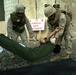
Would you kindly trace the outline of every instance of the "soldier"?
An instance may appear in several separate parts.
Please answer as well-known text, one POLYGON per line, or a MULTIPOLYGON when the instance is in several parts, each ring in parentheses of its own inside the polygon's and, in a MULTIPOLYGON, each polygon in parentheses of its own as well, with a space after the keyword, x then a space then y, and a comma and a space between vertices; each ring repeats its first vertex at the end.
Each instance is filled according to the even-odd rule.
POLYGON ((7 29, 8 37, 9 37, 14 40, 17 41, 18 36, 20 36, 22 41, 22 44, 29 46, 27 38, 27 32, 26 34, 25 24, 27 28, 30 35, 29 34, 30 38, 31 38, 36 41, 36 39, 35 39, 31 25, 29 22, 29 21, 25 14, 25 7, 22 5, 18 4, 17 6, 16 4, 15 11, 10 14, 10 17, 7 23, 7 29))
POLYGON ((29 22, 29 21, 25 14, 25 7, 22 5, 18 4, 17 6, 16 4, 15 11, 14 12, 10 14, 10 17, 7 23, 7 28, 8 36, 14 40, 18 41, 17 40, 18 36, 20 36, 22 40, 22 43, 25 45, 29 44, 28 43, 27 39, 27 35, 25 27, 25 24, 27 28, 30 35, 30 38, 33 38, 35 40, 34 36, 31 25, 29 22))
MULTIPOLYGON (((59 32, 54 35, 54 39, 56 39, 56 43, 55 44, 59 45, 61 47, 63 36, 65 41, 65 46, 66 50, 65 51, 67 55, 67 59, 69 56, 70 53, 71 55, 71 50, 72 46, 71 48, 72 44, 71 39, 72 38, 70 30, 71 30, 71 19, 69 15, 68 15, 66 11, 57 10, 52 6, 49 4, 45 4, 44 13, 47 18, 48 18, 47 21, 49 29, 49 33, 53 31, 58 25, 61 29, 59 32)), ((59 51, 55 51, 53 52, 59 54, 60 53, 60 49, 59 51)), ((53 61, 53 60, 52 59, 52 61, 53 61)))

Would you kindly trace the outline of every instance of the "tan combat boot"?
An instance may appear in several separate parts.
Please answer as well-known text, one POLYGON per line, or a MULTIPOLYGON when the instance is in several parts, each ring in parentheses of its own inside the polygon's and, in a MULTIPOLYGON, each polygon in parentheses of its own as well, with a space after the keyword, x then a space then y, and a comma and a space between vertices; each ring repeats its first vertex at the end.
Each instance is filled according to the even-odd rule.
POLYGON ((56 61, 61 59, 61 57, 59 53, 55 53, 57 54, 54 53, 54 56, 50 59, 51 62, 56 61))

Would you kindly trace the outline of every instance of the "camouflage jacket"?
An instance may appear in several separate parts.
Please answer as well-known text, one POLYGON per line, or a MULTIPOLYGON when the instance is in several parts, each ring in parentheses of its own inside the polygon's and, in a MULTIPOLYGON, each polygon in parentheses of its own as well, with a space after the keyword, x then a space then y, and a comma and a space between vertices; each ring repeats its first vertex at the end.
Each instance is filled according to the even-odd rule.
MULTIPOLYGON (((25 17, 26 23, 24 25, 26 24, 27 29, 30 35, 28 36, 33 37, 34 36, 32 28, 30 23, 27 17, 26 18, 26 14, 25 17)), ((11 19, 11 15, 9 19, 8 18, 7 27, 7 31, 9 35, 11 35, 13 24, 12 20, 11 19)))
POLYGON ((55 28, 56 27, 58 26, 62 29, 57 33, 56 32, 55 38, 59 38, 58 37, 63 35, 65 30, 68 28, 70 21, 71 21, 69 16, 68 15, 61 12, 62 11, 57 11, 55 18, 53 21, 48 21, 47 19, 47 21, 49 28, 49 33, 53 31, 55 28))

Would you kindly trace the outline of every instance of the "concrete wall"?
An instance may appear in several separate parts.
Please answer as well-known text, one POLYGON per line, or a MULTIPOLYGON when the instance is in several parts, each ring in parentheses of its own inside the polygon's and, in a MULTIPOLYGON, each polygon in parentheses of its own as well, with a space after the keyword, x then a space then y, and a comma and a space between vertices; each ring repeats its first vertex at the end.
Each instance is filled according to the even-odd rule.
POLYGON ((5 21, 0 21, 0 33, 2 33, 6 35, 6 25, 5 21))
POLYGON ((10 15, 11 12, 14 11, 14 8, 17 3, 18 5, 18 0, 4 0, 4 4, 5 16, 5 21, 0 21, 0 32, 1 32, 7 35, 6 29, 7 25, 6 24, 10 15))
POLYGON ((4 4, 5 14, 5 21, 7 22, 11 12, 12 12, 16 9, 14 9, 16 4, 18 4, 18 0, 4 0, 4 4))
POLYGON ((35 4, 35 0, 19 0, 19 4, 21 4, 25 6, 26 8, 25 13, 29 19, 36 18, 36 11, 35 4))

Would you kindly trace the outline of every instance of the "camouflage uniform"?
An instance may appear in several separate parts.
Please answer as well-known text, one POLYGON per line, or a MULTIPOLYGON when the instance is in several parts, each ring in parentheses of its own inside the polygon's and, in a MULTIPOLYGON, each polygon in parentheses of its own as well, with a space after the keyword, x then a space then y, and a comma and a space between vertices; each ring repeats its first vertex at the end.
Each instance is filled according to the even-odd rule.
POLYGON ((12 13, 11 14, 9 19, 7 23, 7 28, 8 36, 14 40, 17 41, 18 36, 20 36, 22 40, 22 42, 25 46, 26 45, 28 44, 27 37, 27 35, 26 30, 24 26, 25 24, 27 28, 31 38, 35 37, 34 36, 32 29, 31 24, 30 24, 28 19, 24 13, 25 11, 25 9, 23 5, 18 5, 20 4, 16 5, 16 11, 12 13), (16 26, 16 27, 20 25, 20 24, 23 25, 19 27, 22 27, 22 31, 20 33, 20 29, 18 30, 14 29, 16 28, 13 29, 14 26, 16 26), (20 18, 18 18, 16 14, 18 13, 23 13, 23 16, 21 21, 20 23, 20 18), (16 17, 15 18, 15 16, 16 16, 16 17), (13 19, 13 20, 12 21, 12 19, 13 19), (19 23, 18 24, 18 22, 19 22, 19 23))
POLYGON ((65 11, 57 10, 50 5, 48 6, 46 6, 44 10, 44 13, 46 17, 48 17, 47 21, 49 28, 49 33, 53 31, 55 28, 55 27, 59 26, 61 29, 59 32, 54 35, 54 36, 57 40, 56 39, 56 44, 57 44, 61 45, 63 37, 64 37, 65 42, 65 46, 66 50, 65 50, 67 54, 70 54, 71 53, 72 43, 72 39, 71 41, 72 36, 71 31, 72 26, 71 23, 71 19, 67 13, 65 11), (54 18, 55 19, 51 20, 48 18, 53 15, 54 14, 55 14, 54 17, 54 18))

